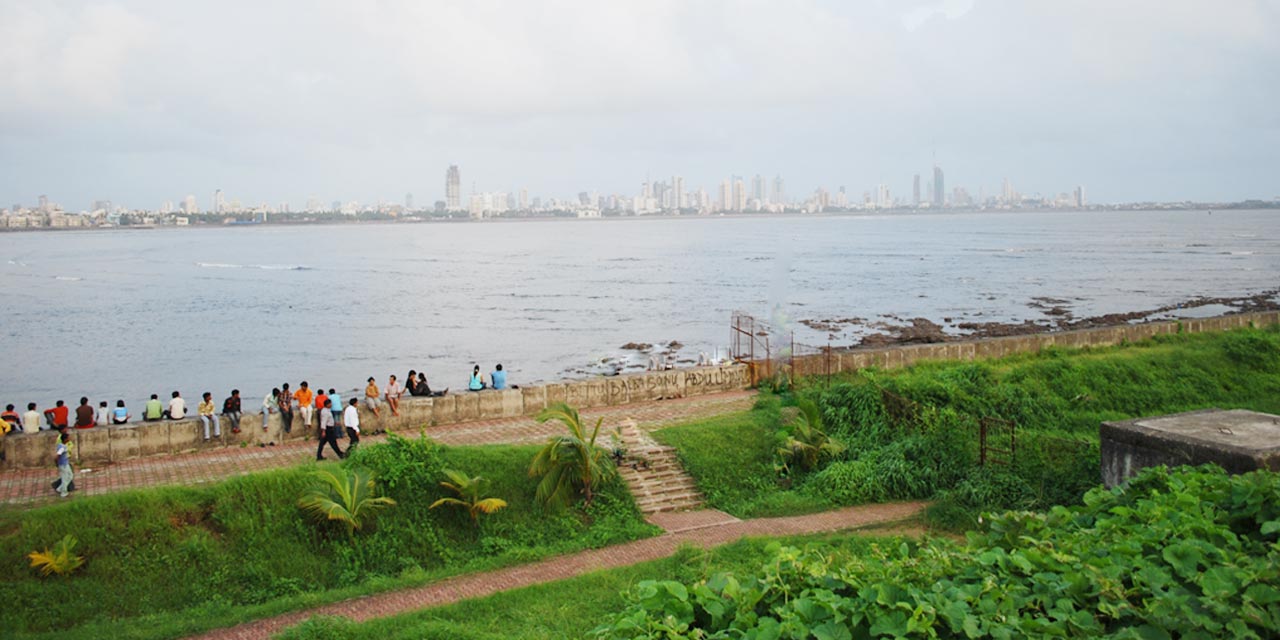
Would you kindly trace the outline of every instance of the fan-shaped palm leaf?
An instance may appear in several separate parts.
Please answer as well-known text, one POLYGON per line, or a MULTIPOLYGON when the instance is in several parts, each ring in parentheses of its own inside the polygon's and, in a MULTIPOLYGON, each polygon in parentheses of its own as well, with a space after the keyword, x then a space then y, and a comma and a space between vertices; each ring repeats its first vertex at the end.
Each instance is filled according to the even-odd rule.
POLYGON ((806 470, 814 469, 824 460, 835 457, 844 452, 845 448, 843 444, 829 436, 824 430, 820 412, 816 404, 810 401, 803 400, 798 403, 799 411, 783 446, 779 448, 778 453, 785 460, 796 464, 806 470))
POLYGON ((541 478, 536 489, 536 498, 544 504, 555 507, 562 507, 570 503, 579 492, 584 496, 586 504, 590 504, 596 488, 614 478, 617 472, 607 449, 596 444, 602 421, 598 420, 588 436, 576 409, 562 402, 548 407, 536 416, 539 423, 557 419, 567 427, 569 434, 551 437, 543 448, 538 451, 530 465, 529 476, 541 478))
POLYGON ((345 527, 349 536, 353 535, 355 530, 363 528, 378 511, 396 503, 392 498, 377 495, 376 480, 372 472, 362 468, 348 469, 338 466, 319 469, 316 473, 317 485, 300 498, 298 505, 316 520, 341 522, 345 527))
POLYGON ((481 497, 489 485, 489 481, 479 476, 471 478, 460 472, 447 469, 443 471, 450 481, 439 483, 457 494, 458 498, 448 497, 439 499, 432 503, 429 508, 433 509, 442 505, 458 506, 467 509, 473 521, 477 521, 480 514, 490 514, 508 506, 507 502, 499 498, 485 498, 481 497))

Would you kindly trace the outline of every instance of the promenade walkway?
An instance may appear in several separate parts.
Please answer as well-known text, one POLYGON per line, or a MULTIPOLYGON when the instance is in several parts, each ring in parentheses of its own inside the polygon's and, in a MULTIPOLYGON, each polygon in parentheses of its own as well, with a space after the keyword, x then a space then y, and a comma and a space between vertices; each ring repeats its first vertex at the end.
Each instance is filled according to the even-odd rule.
MULTIPOLYGON (((927 504, 919 502, 859 506, 803 516, 738 520, 724 514, 708 523, 648 539, 551 558, 540 562, 481 573, 463 575, 420 587, 353 599, 215 630, 197 637, 206 640, 253 640, 266 639, 286 628, 316 615, 336 615, 359 621, 374 619, 484 596, 499 592, 568 578, 597 570, 620 567, 671 556, 684 544, 708 548, 735 541, 744 536, 778 536, 820 533, 904 520, 920 514, 927 504)), ((690 518, 706 518, 708 511, 689 512, 690 518)))
MULTIPOLYGON (((167 485, 191 485, 222 480, 237 475, 301 464, 314 459, 316 444, 313 440, 263 447, 221 448, 176 455, 147 457, 76 470, 76 492, 71 495, 96 495, 134 488, 167 485)), ((679 423, 749 409, 754 401, 755 391, 734 391, 723 393, 582 410, 584 422, 604 418, 606 427, 616 426, 632 418, 640 428, 647 431, 679 423)), ((540 443, 551 435, 562 432, 564 426, 557 422, 539 424, 531 418, 522 417, 469 422, 427 428, 428 437, 449 445, 516 444, 540 443)), ((57 476, 50 451, 49 469, 19 469, 0 472, 0 504, 35 505, 59 499, 49 485, 57 476)), ((362 444, 381 442, 385 436, 362 437, 362 444)), ((412 431, 401 435, 416 436, 412 431)))

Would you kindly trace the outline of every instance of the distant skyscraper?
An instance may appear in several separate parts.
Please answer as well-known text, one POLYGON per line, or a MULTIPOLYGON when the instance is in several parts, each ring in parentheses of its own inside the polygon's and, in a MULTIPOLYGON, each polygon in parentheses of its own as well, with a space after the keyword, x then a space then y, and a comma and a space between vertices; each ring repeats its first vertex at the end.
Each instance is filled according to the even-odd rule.
POLYGON ((762 204, 767 203, 767 184, 766 179, 759 174, 754 176, 752 183, 752 198, 757 200, 762 204))
POLYGON ((741 212, 745 210, 747 197, 745 182, 741 177, 735 175, 733 183, 733 207, 734 211, 741 212))
POLYGON ((732 184, 730 180, 727 179, 722 182, 720 186, 719 201, 719 211, 729 211, 732 207, 732 184))
POLYGON ((446 206, 448 210, 453 211, 461 210, 460 173, 459 168, 455 165, 450 165, 447 171, 446 178, 446 206))
POLYGON ((414 207, 413 198, 413 193, 407 193, 405 197, 405 209, 408 211, 412 211, 414 207))
POLYGON ((676 209, 683 209, 687 207, 686 195, 684 189, 683 178, 680 176, 673 176, 672 181, 672 186, 674 198, 673 204, 676 209))
POLYGON ((183 200, 183 213, 192 214, 198 213, 198 204, 195 196, 190 194, 183 200))
POLYGON ((918 174, 914 174, 913 183, 913 198, 912 202, 913 206, 918 207, 921 201, 921 186, 920 175, 918 174))
POLYGON ((218 214, 223 213, 226 208, 225 196, 220 188, 214 191, 213 202, 213 213, 218 214))
POLYGON ((933 169, 934 174, 933 185, 933 205, 936 207, 943 207, 945 203, 945 198, 944 175, 942 170, 936 163, 933 169))
POLYGON ((773 182, 773 193, 772 195, 774 204, 782 205, 786 205, 784 185, 784 181, 780 175, 777 175, 773 182))
POLYGON ((522 188, 519 192, 519 199, 518 206, 519 210, 523 211, 529 209, 529 201, 528 192, 527 188, 522 188))
POLYGON ((1014 204, 1015 197, 1014 191, 1010 180, 1007 177, 1003 179, 1002 186, 1002 199, 1005 204, 1014 204))
POLYGON ((1086 205, 1085 199, 1084 190, 1082 186, 1076 186, 1074 193, 1074 203, 1076 207, 1082 208, 1086 205))

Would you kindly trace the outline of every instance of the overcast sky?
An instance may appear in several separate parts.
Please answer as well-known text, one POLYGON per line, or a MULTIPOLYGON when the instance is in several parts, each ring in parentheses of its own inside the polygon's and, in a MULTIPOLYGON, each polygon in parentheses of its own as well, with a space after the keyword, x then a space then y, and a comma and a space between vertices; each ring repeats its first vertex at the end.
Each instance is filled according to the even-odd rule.
POLYGON ((688 188, 707 187, 730 175, 782 174, 792 196, 843 185, 859 196, 883 180, 895 194, 908 195, 914 172, 927 180, 935 152, 951 186, 995 193, 1006 175, 1024 193, 1056 194, 1083 184, 1090 201, 1272 198, 1280 195, 1280 0, 970 0, 790 1, 710 0, 202 2, 165 0, 100 3, 0 0, 0 207, 34 203, 41 193, 75 211, 100 198, 144 209, 193 193, 206 208, 216 187, 247 204, 340 200, 399 201, 410 191, 419 204, 443 199, 446 166, 460 164, 464 188, 563 197, 583 190, 634 195, 643 180, 682 175, 688 188))

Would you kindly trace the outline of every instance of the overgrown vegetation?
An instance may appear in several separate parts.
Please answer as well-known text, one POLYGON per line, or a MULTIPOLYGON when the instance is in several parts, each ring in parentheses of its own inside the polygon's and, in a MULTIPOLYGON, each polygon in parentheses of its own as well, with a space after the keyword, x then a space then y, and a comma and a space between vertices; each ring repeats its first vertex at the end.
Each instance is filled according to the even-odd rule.
POLYGON ((1046 514, 1012 512, 993 518, 963 546, 937 539, 917 548, 909 544, 875 546, 869 554, 781 548, 753 574, 718 574, 701 581, 643 581, 632 591, 632 605, 597 629, 596 637, 628 639, 705 638, 762 638, 973 637, 1263 638, 1280 636, 1280 474, 1261 472, 1231 477, 1215 466, 1146 470, 1124 489, 1089 491, 1081 507, 1055 507, 1046 514))
POLYGON ((895 371, 866 370, 830 380, 806 379, 779 395, 763 394, 754 411, 659 431, 654 437, 678 449, 682 460, 712 505, 741 517, 798 513, 867 502, 928 498, 937 500, 930 514, 934 523, 957 529, 969 528, 983 510, 1040 508, 1073 503, 1099 482, 1099 422, 1214 407, 1280 412, 1280 328, 1264 330, 1240 330, 1227 333, 1165 336, 1138 344, 1070 351, 1055 349, 993 361, 932 363, 895 371), (784 406, 810 400, 820 408, 825 431, 847 447, 843 454, 810 473, 802 470, 783 478, 772 472, 784 406), (989 461, 981 466, 980 433, 984 420, 988 425, 989 461))
POLYGON ((275 640, 561 640, 584 637, 602 621, 627 606, 626 593, 642 580, 672 579, 689 582, 704 579, 718 572, 753 573, 772 555, 770 547, 778 542, 837 553, 868 554, 876 542, 894 547, 905 539, 882 536, 878 528, 858 532, 777 538, 747 538, 710 550, 691 547, 682 548, 670 557, 625 567, 614 568, 567 579, 508 591, 443 606, 360 623, 337 617, 316 617, 281 633, 275 640))
POLYGON ((539 479, 536 496, 542 504, 557 507, 568 506, 579 495, 583 496, 586 505, 591 505, 597 487, 617 479, 617 470, 611 457, 611 451, 597 443, 603 418, 599 419, 589 433, 577 410, 564 402, 549 406, 535 417, 539 423, 554 419, 564 424, 569 433, 564 435, 554 436, 538 451, 529 467, 529 476, 539 479))
POLYGON ((333 469, 337 462, 253 474, 202 487, 150 489, 79 498, 33 509, 0 511, 0 566, 0 598, 7 602, 57 602, 57 616, 42 606, 0 607, 0 626, 7 638, 151 638, 175 636, 375 591, 418 584, 449 575, 520 563, 555 554, 608 545, 653 535, 657 530, 644 522, 622 483, 602 484, 590 506, 551 511, 538 506, 527 469, 538 448, 505 446, 447 448, 425 439, 392 438, 388 443, 357 448, 343 466, 372 470, 385 495, 397 502, 350 540, 341 529, 315 526, 300 509, 296 500, 313 484, 316 468, 333 469), (428 508, 450 492, 439 485, 445 468, 482 470, 494 494, 503 496, 511 506, 474 523, 467 512, 428 508), (72 531, 79 538, 86 565, 66 580, 42 581, 23 559, 29 551, 72 531))

